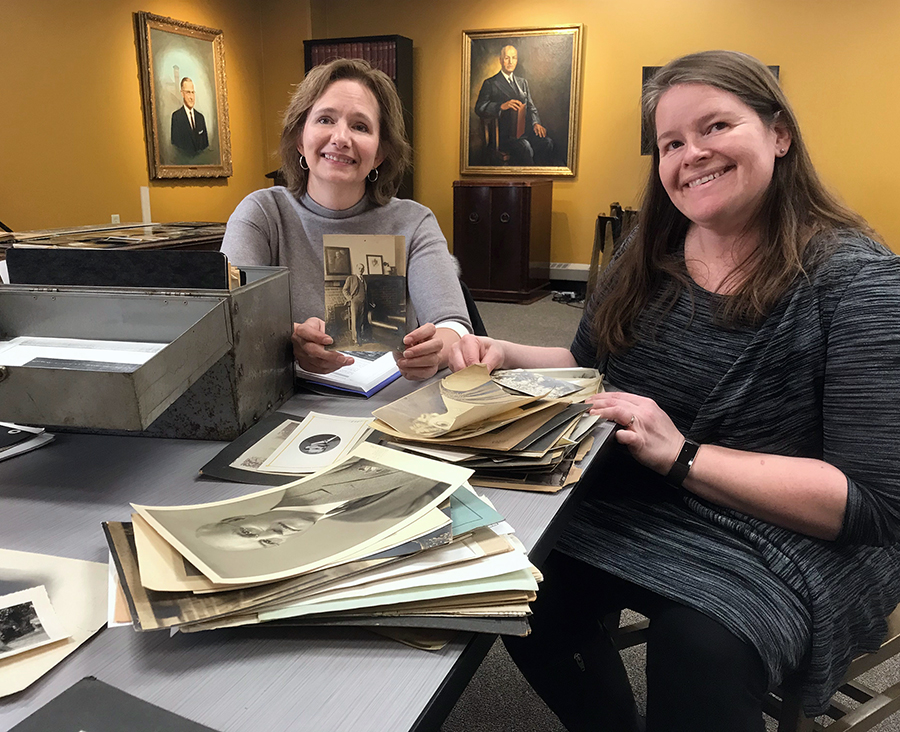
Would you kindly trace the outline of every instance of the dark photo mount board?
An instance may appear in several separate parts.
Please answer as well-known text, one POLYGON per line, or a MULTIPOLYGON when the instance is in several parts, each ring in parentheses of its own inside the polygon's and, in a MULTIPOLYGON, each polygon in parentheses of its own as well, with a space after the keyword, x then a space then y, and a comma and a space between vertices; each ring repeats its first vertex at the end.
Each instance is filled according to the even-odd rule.
MULTIPOLYGON (((249 448, 286 420, 295 420, 302 423, 303 417, 285 412, 277 411, 259 421, 226 446, 212 459, 199 469, 200 474, 205 477, 233 482, 264 486, 279 486, 294 482, 305 475, 267 473, 231 467, 232 463, 249 448)), ((365 441, 380 445, 381 439, 378 432, 374 432, 365 441)))
POLYGON ((281 486, 295 481, 302 476, 290 475, 280 475, 247 470, 231 467, 232 463, 249 448, 286 420, 302 421, 303 417, 283 412, 277 411, 262 419, 225 447, 211 460, 200 469, 200 474, 209 478, 265 486, 281 486))
POLYGON ((216 732, 211 728, 204 726, 149 703, 89 676, 84 678, 56 697, 10 730, 12 732, 134 732, 216 732))
POLYGON ((124 251, 77 249, 21 248, 14 247, 6 251, 10 284, 46 286, 130 287, 155 288, 179 290, 211 289, 228 290, 228 262, 224 253, 213 251, 170 251, 164 250, 124 251))

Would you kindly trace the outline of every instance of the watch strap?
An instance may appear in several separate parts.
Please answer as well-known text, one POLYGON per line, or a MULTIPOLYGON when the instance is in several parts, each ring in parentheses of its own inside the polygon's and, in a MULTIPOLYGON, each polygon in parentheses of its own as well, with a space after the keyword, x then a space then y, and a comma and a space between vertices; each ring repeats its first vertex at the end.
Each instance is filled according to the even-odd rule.
POLYGON ((681 449, 676 459, 666 477, 668 481, 677 487, 681 487, 691 468, 700 446, 699 444, 689 439, 685 439, 681 449))

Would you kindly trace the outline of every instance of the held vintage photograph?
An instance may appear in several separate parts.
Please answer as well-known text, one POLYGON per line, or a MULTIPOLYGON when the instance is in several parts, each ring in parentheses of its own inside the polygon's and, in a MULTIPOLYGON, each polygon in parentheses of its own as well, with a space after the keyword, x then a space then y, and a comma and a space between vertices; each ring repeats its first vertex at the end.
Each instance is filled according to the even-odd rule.
POLYGON ((134 17, 139 58, 142 98, 150 175, 151 179, 178 178, 227 177, 232 175, 232 165, 225 72, 223 31, 139 11, 134 17))
POLYGON ((333 338, 333 343, 325 347, 329 350, 372 352, 385 352, 403 348, 403 339, 410 328, 411 310, 408 306, 407 284, 405 275, 406 255, 404 236, 387 235, 335 235, 327 234, 323 236, 324 248, 325 300, 325 332, 333 338))
POLYGON ((581 83, 581 25, 543 28, 464 31, 462 56, 461 173, 466 174, 574 176, 576 171, 578 125, 581 83))

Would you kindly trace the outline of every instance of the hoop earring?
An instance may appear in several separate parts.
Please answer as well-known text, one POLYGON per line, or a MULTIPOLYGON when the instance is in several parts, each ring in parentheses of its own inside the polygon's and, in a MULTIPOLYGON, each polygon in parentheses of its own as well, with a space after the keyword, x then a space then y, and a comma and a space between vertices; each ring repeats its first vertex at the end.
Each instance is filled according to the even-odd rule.
POLYGON ((372 183, 376 182, 379 176, 379 172, 377 168, 373 168, 367 176, 367 180, 372 183), (374 178, 372 177, 372 173, 375 173, 374 178))
POLYGON ((301 153, 299 160, 299 165, 302 170, 309 170, 309 167, 304 156, 301 153))

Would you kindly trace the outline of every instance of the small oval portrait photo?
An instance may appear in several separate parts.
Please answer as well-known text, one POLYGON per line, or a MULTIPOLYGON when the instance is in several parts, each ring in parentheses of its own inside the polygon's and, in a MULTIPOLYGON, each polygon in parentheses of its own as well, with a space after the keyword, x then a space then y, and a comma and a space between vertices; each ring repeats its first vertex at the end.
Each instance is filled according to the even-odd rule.
POLYGON ((300 451, 307 454, 318 454, 326 452, 338 447, 341 443, 341 438, 333 434, 318 434, 307 438, 301 441, 298 446, 300 451))

